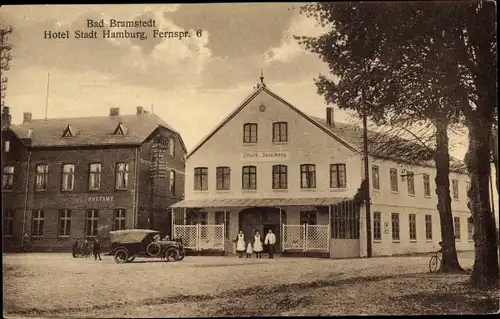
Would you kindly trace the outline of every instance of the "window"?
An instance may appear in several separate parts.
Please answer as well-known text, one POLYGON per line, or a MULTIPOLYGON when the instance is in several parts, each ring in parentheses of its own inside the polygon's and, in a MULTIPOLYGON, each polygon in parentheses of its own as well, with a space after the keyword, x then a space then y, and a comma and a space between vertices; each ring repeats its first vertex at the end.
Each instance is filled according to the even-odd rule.
POLYGON ((460 217, 455 217, 453 218, 454 224, 454 235, 456 240, 460 240, 460 217))
POLYGON ((392 169, 391 167, 390 172, 390 181, 391 191, 394 192, 398 192, 398 182, 397 173, 397 169, 392 169))
POLYGON ((95 237, 97 236, 98 218, 98 210, 93 209, 89 210, 88 210, 86 215, 85 232, 86 237, 95 237))
POLYGON ((381 213, 379 212, 374 212, 373 217, 373 239, 376 240, 380 241, 381 239, 381 213))
POLYGON ((469 222, 467 224, 468 236, 468 240, 471 241, 473 240, 473 224, 469 222))
POLYGON ((127 189, 128 187, 128 180, 129 164, 127 163, 117 163, 116 166, 116 189, 123 190, 127 189))
POLYGON ((244 166, 242 172, 242 188, 248 190, 252 190, 256 189, 256 182, 257 177, 256 172, 256 167, 254 166, 244 166))
POLYGON ((414 175, 414 173, 412 172, 407 172, 407 184, 408 194, 411 195, 415 195, 414 175))
POLYGON ((62 137, 66 138, 70 138, 73 137, 73 133, 71 128, 70 125, 67 125, 66 129, 63 132, 63 133, 62 137))
MULTIPOLYGON (((199 211, 188 211, 186 214, 186 224, 189 225, 195 225, 197 224, 206 225, 208 220, 208 214, 207 212, 199 211)), ((206 232, 203 232, 205 235, 206 236, 206 232)))
POLYGON ((346 165, 344 164, 331 164, 330 167, 330 188, 346 188, 346 165))
POLYGON ((59 211, 59 237, 69 237, 71 233, 71 210, 67 209, 64 209, 59 211))
POLYGON ((379 171, 379 167, 375 165, 373 165, 372 168, 372 186, 374 190, 380 190, 380 186, 379 171))
POLYGON ((118 209, 115 209, 113 212, 113 221, 114 219, 113 226, 113 230, 121 230, 126 229, 126 210, 122 208, 118 209))
POLYGON ((32 225, 32 237, 35 238, 40 238, 43 236, 44 220, 44 211, 42 210, 35 210, 34 212, 33 210, 32 225))
POLYGON ((425 224, 426 240, 432 240, 432 215, 425 215, 425 224))
POLYGON ((4 152, 9 152, 10 150, 10 141, 5 141, 4 144, 4 152))
POLYGON ((303 225, 303 224, 316 225, 317 223, 317 211, 300 211, 300 224, 303 225))
POLYGON ((359 215, 359 211, 353 206, 344 205, 342 206, 332 207, 332 238, 341 239, 360 239, 359 215))
POLYGON ((5 191, 12 191, 13 187, 14 177, 14 166, 7 166, 3 168, 2 185, 2 190, 5 191))
POLYGON ((300 166, 301 174, 301 188, 316 188, 316 184, 315 165, 313 164, 304 164, 300 166))
POLYGON ((46 164, 39 164, 41 165, 36 165, 35 187, 36 192, 37 191, 45 191, 47 190, 48 178, 48 165, 46 164))
POLYGON ((273 168, 273 189, 287 189, 287 166, 285 165, 274 165, 273 168))
POLYGON ((3 236, 11 236, 13 235, 14 227, 14 211, 12 210, 7 210, 5 213, 3 228, 3 236))
POLYGON ((244 124, 244 135, 243 142, 246 143, 257 143, 257 137, 258 133, 257 124, 255 123, 248 123, 244 124))
POLYGON ((64 164, 63 166, 62 179, 62 191, 72 191, 74 187, 74 177, 75 168, 73 164, 64 164))
POLYGON ((194 190, 199 190, 203 191, 204 190, 208 190, 208 168, 204 167, 198 167, 194 169, 194 179, 195 177, 194 184, 194 190))
POLYGON ((176 176, 175 171, 171 170, 170 169, 169 176, 169 190, 171 194, 175 194, 175 182, 176 176))
POLYGON ((416 215, 414 214, 409 214, 409 236, 410 240, 415 241, 417 240, 416 220, 416 215))
POLYGON ((225 238, 228 238, 229 236, 230 215, 228 212, 220 211, 215 211, 215 224, 218 225, 224 224, 225 236, 225 238))
POLYGON ((287 127, 287 123, 285 122, 276 122, 278 123, 273 123, 273 142, 287 142, 288 133, 287 127))
POLYGON ((430 176, 428 174, 424 174, 423 177, 423 178, 424 196, 429 197, 431 196, 430 185, 430 176))
POLYGON ((392 233, 392 240, 395 241, 399 241, 400 239, 400 233, 399 214, 397 213, 392 213, 391 215, 392 233))
POLYGON ((466 189, 466 193, 469 198, 469 191, 471 187, 471 183, 467 181, 466 183, 465 181, 466 189))
POLYGON ((216 170, 216 190, 229 190, 230 188, 230 168, 228 167, 217 167, 216 170))
POLYGON ((125 129, 123 125, 121 124, 123 123, 119 123, 114 132, 114 135, 122 136, 125 135, 125 129))
POLYGON ((100 189, 101 181, 101 164, 97 163, 93 163, 95 164, 90 164, 89 171, 89 190, 98 190, 100 189))
POLYGON ((459 193, 458 180, 452 179, 452 186, 453 198, 455 199, 459 199, 459 193))
POLYGON ((170 136, 168 144, 169 150, 169 154, 171 157, 175 157, 175 140, 172 136, 171 138, 170 136))

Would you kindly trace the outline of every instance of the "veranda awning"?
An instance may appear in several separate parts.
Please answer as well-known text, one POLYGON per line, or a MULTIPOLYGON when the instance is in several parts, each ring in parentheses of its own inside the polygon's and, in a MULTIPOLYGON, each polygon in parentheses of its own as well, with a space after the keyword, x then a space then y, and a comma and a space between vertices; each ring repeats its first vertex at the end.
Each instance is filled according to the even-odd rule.
POLYGON ((342 202, 352 200, 352 198, 328 197, 326 198, 269 198, 257 199, 242 198, 220 199, 185 200, 179 202, 169 207, 173 208, 187 208, 230 207, 273 207, 296 206, 324 206, 335 205, 342 202))

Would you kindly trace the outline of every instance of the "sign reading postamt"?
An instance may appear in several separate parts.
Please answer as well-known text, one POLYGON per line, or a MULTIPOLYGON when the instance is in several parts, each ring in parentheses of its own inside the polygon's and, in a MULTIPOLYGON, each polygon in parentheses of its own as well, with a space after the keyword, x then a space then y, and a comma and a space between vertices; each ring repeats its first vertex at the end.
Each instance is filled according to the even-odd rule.
POLYGON ((256 161, 260 162, 273 161, 280 161, 289 160, 290 155, 288 151, 272 151, 268 152, 243 152, 241 155, 241 160, 246 161, 256 161))
POLYGON ((96 203, 105 202, 113 202, 114 198, 114 196, 91 196, 93 197, 88 197, 88 202, 96 203))

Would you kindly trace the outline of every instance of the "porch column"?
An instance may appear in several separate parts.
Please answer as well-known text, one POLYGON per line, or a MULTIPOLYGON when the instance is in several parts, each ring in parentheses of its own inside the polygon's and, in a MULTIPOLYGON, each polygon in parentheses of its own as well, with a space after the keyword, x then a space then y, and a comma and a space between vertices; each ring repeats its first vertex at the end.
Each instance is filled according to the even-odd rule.
POLYGON ((332 230, 331 211, 331 205, 329 205, 328 208, 328 252, 330 257, 332 256, 331 252, 333 247, 332 246, 332 230))
POLYGON ((171 208, 171 231, 170 238, 173 239, 175 235, 174 231, 175 225, 175 208, 171 208))
POLYGON ((184 220, 183 224, 186 225, 186 207, 184 207, 183 214, 183 220, 184 220))

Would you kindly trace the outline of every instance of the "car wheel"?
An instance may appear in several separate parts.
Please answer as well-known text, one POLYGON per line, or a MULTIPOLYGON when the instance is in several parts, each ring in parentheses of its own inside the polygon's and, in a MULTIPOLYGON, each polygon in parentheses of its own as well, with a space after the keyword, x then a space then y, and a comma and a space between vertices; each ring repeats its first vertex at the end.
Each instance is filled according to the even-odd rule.
POLYGON ((172 259, 172 261, 176 261, 179 260, 180 254, 179 250, 176 248, 169 248, 166 250, 165 257, 166 255, 166 260, 169 261, 169 259, 172 259))
POLYGON ((123 248, 120 248, 116 250, 114 254, 114 258, 116 263, 125 263, 129 259, 129 255, 127 250, 123 248))
POLYGON ((159 244, 155 242, 151 242, 148 246, 147 245, 146 252, 150 257, 157 257, 161 254, 162 250, 162 248, 159 244))
POLYGON ((136 257, 137 256, 131 256, 127 259, 127 263, 133 262, 136 257))
POLYGON ((180 252, 178 259, 180 261, 184 259, 185 255, 185 251, 181 251, 183 252, 180 252))

